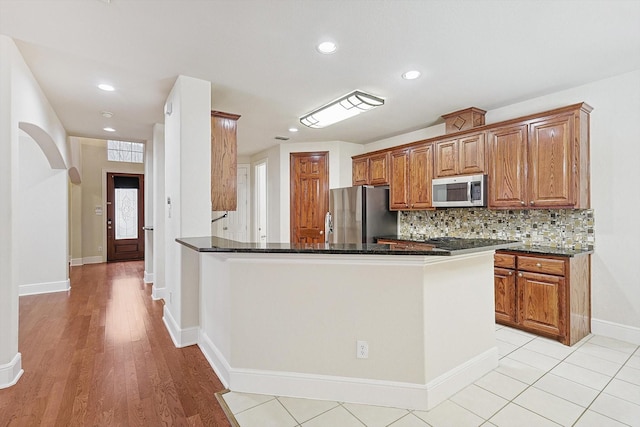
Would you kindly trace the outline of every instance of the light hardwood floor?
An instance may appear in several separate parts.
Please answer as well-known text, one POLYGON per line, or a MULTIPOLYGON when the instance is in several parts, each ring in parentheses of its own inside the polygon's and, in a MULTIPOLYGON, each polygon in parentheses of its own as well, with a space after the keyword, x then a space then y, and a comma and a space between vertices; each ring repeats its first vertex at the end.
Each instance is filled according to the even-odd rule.
POLYGON ((22 354, 23 376, 15 386, 0 391, 0 426, 201 426, 230 426, 214 394, 224 388, 197 346, 175 349, 162 321, 163 302, 151 300, 151 286, 143 283, 143 261, 115 263, 87 265, 70 269, 72 291, 41 295, 20 297, 19 350, 22 354))

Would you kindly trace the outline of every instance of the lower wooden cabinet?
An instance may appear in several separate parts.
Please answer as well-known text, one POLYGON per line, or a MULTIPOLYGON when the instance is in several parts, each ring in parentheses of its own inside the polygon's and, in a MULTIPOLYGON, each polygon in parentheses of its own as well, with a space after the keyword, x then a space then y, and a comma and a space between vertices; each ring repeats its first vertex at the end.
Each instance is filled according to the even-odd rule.
POLYGON ((556 339, 566 345, 573 345, 590 333, 590 254, 585 254, 568 257, 525 254, 521 252, 505 251, 497 251, 494 257, 495 322, 556 339))

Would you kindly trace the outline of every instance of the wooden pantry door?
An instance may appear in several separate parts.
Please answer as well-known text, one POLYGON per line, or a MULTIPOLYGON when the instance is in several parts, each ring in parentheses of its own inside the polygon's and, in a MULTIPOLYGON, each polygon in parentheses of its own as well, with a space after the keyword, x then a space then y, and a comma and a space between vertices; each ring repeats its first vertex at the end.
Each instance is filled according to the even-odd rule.
POLYGON ((314 152, 312 153, 291 153, 290 158, 290 239, 291 243, 324 243, 325 239, 324 223, 329 203, 329 185, 328 152, 314 152))

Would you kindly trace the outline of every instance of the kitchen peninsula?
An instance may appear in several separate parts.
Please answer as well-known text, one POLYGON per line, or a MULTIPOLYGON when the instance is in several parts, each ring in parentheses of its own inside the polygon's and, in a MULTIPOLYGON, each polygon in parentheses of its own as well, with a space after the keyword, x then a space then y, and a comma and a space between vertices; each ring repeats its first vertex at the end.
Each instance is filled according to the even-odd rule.
MULTIPOLYGON (((241 243, 214 237, 179 238, 182 261, 182 310, 197 320, 197 343, 225 385, 234 391, 323 399, 428 410, 496 367, 498 356, 494 335, 494 251, 514 245, 512 241, 485 241, 482 245, 457 251, 434 249, 394 249, 388 245, 280 244, 241 243)), ((175 327, 165 307, 165 321, 170 331, 175 327)))

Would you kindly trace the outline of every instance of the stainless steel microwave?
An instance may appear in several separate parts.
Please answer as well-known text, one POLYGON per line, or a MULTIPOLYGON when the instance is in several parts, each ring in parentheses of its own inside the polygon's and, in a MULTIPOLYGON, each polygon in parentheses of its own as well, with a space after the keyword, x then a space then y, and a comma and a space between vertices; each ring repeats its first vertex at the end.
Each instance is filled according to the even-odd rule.
POLYGON ((487 207, 487 175, 467 175, 442 178, 434 178, 432 181, 432 197, 434 207, 487 207))

